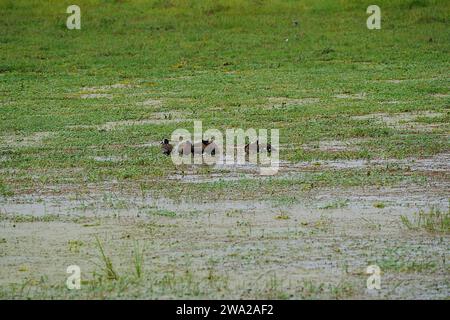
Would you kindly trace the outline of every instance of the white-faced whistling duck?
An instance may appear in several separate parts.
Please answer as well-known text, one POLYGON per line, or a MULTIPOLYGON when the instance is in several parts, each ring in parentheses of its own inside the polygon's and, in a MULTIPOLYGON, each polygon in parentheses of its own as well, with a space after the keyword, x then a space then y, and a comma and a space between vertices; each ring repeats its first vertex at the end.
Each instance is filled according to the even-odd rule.
POLYGON ((248 144, 245 145, 245 153, 248 154, 250 150, 254 152, 256 149, 256 153, 258 153, 263 150, 266 150, 268 154, 271 154, 272 148, 271 144, 267 143, 268 144, 260 144, 258 139, 257 141, 252 143, 248 144))
POLYGON ((168 139, 162 139, 164 140, 160 143, 161 145, 161 150, 164 155, 170 155, 173 149, 173 146, 170 144, 168 139))

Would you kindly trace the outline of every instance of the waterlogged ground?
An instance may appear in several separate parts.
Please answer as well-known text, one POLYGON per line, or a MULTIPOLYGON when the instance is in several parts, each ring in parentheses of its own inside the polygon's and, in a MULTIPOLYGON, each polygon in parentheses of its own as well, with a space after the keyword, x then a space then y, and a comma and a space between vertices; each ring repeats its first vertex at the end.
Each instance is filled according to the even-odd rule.
MULTIPOLYGON (((448 179, 402 181, 391 186, 374 186, 337 188, 306 186, 297 188, 312 172, 299 166, 285 164, 277 176, 269 178, 249 174, 252 178, 229 175, 238 194, 227 194, 228 174, 190 173, 185 181, 181 176, 172 187, 182 184, 187 187, 175 197, 163 189, 160 194, 134 189, 129 185, 117 182, 104 185, 86 185, 78 194, 67 189, 62 192, 50 189, 6 198, 1 200, 1 264, 0 275, 3 297, 92 298, 134 297, 145 298, 376 298, 449 298, 449 237, 447 233, 436 234, 420 230, 409 230, 401 221, 401 215, 411 217, 420 210, 438 209, 445 213, 449 211, 448 193, 450 186, 448 179), (66 267, 74 264, 80 266, 82 273, 82 290, 69 292, 65 287, 66 267), (381 267, 382 290, 367 291, 365 270, 371 263, 381 267), (118 278, 110 281, 95 238, 99 238, 118 278), (289 190, 282 190, 279 196, 271 191, 258 191, 258 186, 294 181, 289 190), (135 252, 142 253, 142 275, 136 276, 135 252)), ((427 164, 425 174, 446 176, 449 172, 436 158, 411 162, 427 164)), ((331 170, 347 170, 344 160, 341 167, 331 170)))
POLYGON ((365 26, 366 8, 355 1, 249 2, 120 1, 114 2, 78 1, 84 16, 82 31, 66 31, 64 11, 69 3, 1 1, 0 70, 0 295, 2 299, 120 298, 381 299, 448 299, 450 295, 450 208, 450 99, 448 69, 448 1, 379 1, 385 15, 382 30, 368 31, 365 26), (261 176, 256 165, 175 165, 159 151, 159 142, 178 128, 192 129, 194 120, 202 121, 204 129, 257 128, 280 129, 279 170, 275 176, 261 176), (366 269, 370 264, 380 267, 381 290, 368 290, 366 269), (69 265, 80 266, 81 290, 69 290, 66 285, 69 265))

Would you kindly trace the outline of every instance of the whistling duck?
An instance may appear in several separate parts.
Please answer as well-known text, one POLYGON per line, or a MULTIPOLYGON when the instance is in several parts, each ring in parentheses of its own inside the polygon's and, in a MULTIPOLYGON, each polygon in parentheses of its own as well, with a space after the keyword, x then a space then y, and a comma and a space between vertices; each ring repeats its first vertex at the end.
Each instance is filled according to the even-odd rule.
POLYGON ((205 149, 211 142, 208 140, 206 140, 202 139, 201 142, 194 143, 192 146, 191 150, 193 154, 203 154, 205 150, 205 149))
POLYGON ((178 147, 178 151, 179 155, 188 155, 193 153, 193 146, 191 142, 190 141, 187 141, 180 143, 178 147))
POLYGON ((161 145, 161 149, 163 154, 166 155, 170 155, 173 149, 173 145, 170 144, 168 139, 162 139, 164 140, 160 143, 161 145))
POLYGON ((256 142, 248 144, 245 145, 245 153, 248 154, 250 150, 254 152, 256 148, 256 153, 259 153, 261 149, 262 150, 267 150, 267 153, 270 154, 272 150, 272 148, 271 144, 267 143, 268 144, 260 144, 258 139, 256 142))
MULTIPOLYGON (((203 138, 201 142, 193 144, 189 141, 182 142, 178 146, 178 151, 179 155, 198 154, 202 154, 206 152, 211 155, 215 155, 218 146, 214 142, 214 137, 210 140, 204 140, 203 138)), ((164 155, 170 155, 173 149, 173 145, 169 143, 169 139, 164 139, 161 143, 161 149, 164 155)))
POLYGON ((218 148, 215 142, 214 143, 215 138, 213 137, 209 140, 202 140, 202 143, 204 147, 202 152, 210 155, 215 156, 216 152, 218 148))

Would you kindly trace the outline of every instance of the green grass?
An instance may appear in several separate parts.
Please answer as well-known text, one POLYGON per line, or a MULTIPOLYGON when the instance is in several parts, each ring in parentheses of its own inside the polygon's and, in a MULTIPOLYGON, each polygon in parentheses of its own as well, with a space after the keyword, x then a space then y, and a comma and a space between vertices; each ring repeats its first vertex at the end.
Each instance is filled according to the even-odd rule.
POLYGON ((410 248, 394 247, 392 248, 388 248, 375 263, 380 267, 382 274, 389 274, 393 272, 400 273, 409 273, 432 272, 441 269, 446 269, 445 263, 441 261, 440 256, 434 256, 428 253, 413 247, 410 248))
POLYGON ((411 230, 423 230, 432 233, 442 233, 446 234, 450 233, 450 209, 446 212, 435 208, 431 208, 428 212, 423 210, 421 210, 414 214, 412 218, 410 218, 404 215, 400 216, 402 224, 408 229, 411 230))
POLYGON ((386 204, 384 202, 378 201, 373 203, 373 207, 380 209, 382 209, 386 207, 386 204))
POLYGON ((146 214, 151 215, 164 217, 175 218, 177 215, 177 213, 173 211, 169 210, 161 209, 155 209, 153 208, 147 211, 146 210, 146 214))
MULTIPOLYGON (((313 221, 298 221, 286 207, 302 204, 304 195, 315 196, 317 190, 362 187, 379 188, 411 184, 426 186, 432 179, 447 179, 393 165, 370 168, 327 169, 317 161, 392 158, 405 159, 431 156, 449 151, 450 110, 448 65, 450 1, 441 0, 381 0, 376 3, 382 9, 382 30, 368 30, 366 9, 370 2, 351 0, 336 1, 328 0, 201 0, 76 0, 82 12, 82 30, 66 30, 68 0, 20 1, 0 0, 0 196, 2 204, 15 196, 39 194, 66 195, 89 198, 94 194, 108 194, 102 201, 80 202, 87 214, 100 206, 110 212, 134 210, 137 205, 120 199, 128 195, 150 196, 176 202, 185 199, 210 202, 221 199, 231 200, 272 201, 274 206, 272 223, 293 226, 296 236, 311 237, 330 235, 336 226, 330 217, 322 215, 313 221), (217 172, 210 167, 194 168, 175 167, 170 158, 163 156, 156 143, 179 128, 193 129, 193 120, 202 120, 204 129, 253 128, 280 129, 281 159, 294 163, 302 161, 319 164, 308 170, 298 170, 272 177, 252 177, 235 180, 208 181, 200 183, 167 179, 192 170, 204 176, 217 172), (405 120, 395 125, 361 117, 375 112, 394 117, 400 113, 419 113, 414 121, 405 120), (349 148, 329 150, 320 147, 322 142, 351 143, 349 148), (429 116, 424 111, 434 112, 438 116, 429 116)), ((150 264, 139 244, 135 243, 126 271, 120 267, 117 251, 111 256, 106 253, 100 239, 96 238, 100 273, 84 280, 87 290, 76 293, 45 279, 28 279, 8 287, 0 287, 0 297, 56 297, 87 298, 142 297, 208 298, 234 292, 248 292, 248 283, 232 289, 233 281, 219 271, 177 266, 176 270, 162 270, 150 264)), ((350 297, 360 289, 343 282, 330 286, 315 280, 290 284, 274 272, 264 277, 249 297, 285 298, 350 297)), ((171 232, 180 231, 186 217, 182 212, 146 207, 137 209, 148 216, 137 222, 149 240, 164 225, 171 232)), ((38 217, 2 212, 0 221, 23 222, 73 221, 93 232, 100 226, 108 228, 94 216, 47 215, 38 217)), ((448 214, 434 211, 402 220, 407 228, 448 234, 448 214)), ((238 218, 229 232, 227 243, 252 236, 258 223, 246 219, 247 209, 230 209, 224 213, 227 219, 238 218)), ((387 256, 378 261, 383 270, 421 272, 438 268, 438 262, 399 259, 395 256, 387 256)), ((78 240, 71 240, 62 247, 72 255, 87 252, 89 245, 78 240)), ((323 209, 343 209, 349 204, 346 199, 324 204, 323 209)), ((367 229, 378 230, 382 227, 367 219, 367 229)), ((170 241, 155 251, 172 249, 170 241)), ((385 203, 375 202, 374 207, 382 209, 385 203)), ((202 215, 192 207, 194 219, 202 215)))
POLYGON ((2 213, 4 212, 0 213, 0 221, 7 221, 15 223, 22 223, 41 222, 62 221, 75 220, 72 218, 67 218, 63 216, 61 216, 57 214, 46 214, 39 216, 30 215, 26 214, 8 213, 2 213))
POLYGON ((14 193, 10 190, 10 186, 9 188, 1 179, 0 181, 0 195, 5 196, 12 196, 13 194, 14 193))
POLYGON ((105 278, 109 280, 118 280, 119 276, 115 270, 112 262, 110 258, 106 254, 102 245, 98 237, 96 235, 95 240, 96 238, 96 244, 97 246, 99 251, 102 264, 101 269, 104 274, 105 278))
MULTIPOLYGON (((246 178, 235 181, 218 181, 199 183, 182 183, 166 182, 152 183, 143 187, 147 190, 156 190, 160 195, 163 194, 172 199, 194 199, 199 200, 232 199, 257 199, 274 200, 275 205, 281 196, 282 198, 299 196, 311 193, 316 189, 328 187, 351 187, 373 185, 371 186, 383 187, 392 186, 401 182, 422 185, 426 183, 430 179, 419 174, 414 174, 404 175, 403 170, 378 169, 366 170, 362 169, 360 170, 340 170, 336 171, 326 170, 315 172, 302 172, 280 177, 275 176, 263 180, 246 178)), ((344 208, 347 203, 344 199, 338 203, 326 204, 332 206, 344 208)))
POLYGON ((349 201, 348 199, 339 199, 334 201, 319 207, 321 209, 340 209, 348 207, 349 201))
POLYGON ((82 246, 84 245, 83 241, 79 240, 69 240, 68 243, 68 250, 72 252, 79 253, 82 246))
POLYGON ((144 272, 143 268, 144 266, 144 248, 141 248, 138 241, 134 241, 133 258, 133 263, 135 271, 135 274, 138 279, 142 277, 144 272))
POLYGON ((1 171, 0 195, 9 196, 19 184, 35 191, 38 183, 97 182, 113 179, 132 181, 165 176, 175 169, 169 158, 162 156, 156 146, 140 147, 146 143, 158 141, 179 127, 192 128, 192 119, 203 120, 204 128, 213 127, 223 130, 230 127, 279 128, 281 143, 295 143, 297 147, 283 150, 280 157, 296 162, 304 160, 426 156, 448 150, 448 140, 443 134, 449 130, 448 112, 442 117, 419 119, 424 123, 442 125, 429 132, 412 132, 390 127, 368 120, 356 120, 351 116, 378 112, 393 113, 425 110, 448 111, 448 98, 433 98, 431 94, 447 94, 447 68, 449 5, 448 1, 382 1, 378 3, 382 10, 382 30, 368 31, 365 25, 367 4, 356 1, 193 1, 111 1, 81 0, 77 2, 82 11, 82 30, 67 30, 65 9, 72 2, 1 0, 0 5, 2 33, 0 37, 0 105, 0 153, 2 167, 17 171, 13 177, 1 171), (94 127, 112 121, 149 119, 155 111, 175 116, 176 111, 184 111, 180 123, 167 122, 118 127, 110 132, 94 127), (305 151, 298 147, 301 143, 316 143, 322 140, 344 140, 362 137, 357 151, 324 152, 317 150, 305 151), (273 108, 272 97, 295 99, 318 99, 311 103, 290 103, 273 108), (41 141, 32 143, 10 143, 12 134, 25 141, 39 132, 52 132, 41 141), (90 87, 99 87, 95 93, 112 94, 112 99, 80 99, 90 87), (121 162, 96 162, 95 156, 114 156, 124 158, 121 162), (362 99, 336 98, 336 94, 365 95, 362 99), (160 100, 160 104, 150 107, 141 103, 149 99, 160 100), (40 179, 29 182, 30 171, 40 179), (101 87, 119 83, 125 87, 101 87), (384 81, 391 79, 405 80, 398 83, 384 81))

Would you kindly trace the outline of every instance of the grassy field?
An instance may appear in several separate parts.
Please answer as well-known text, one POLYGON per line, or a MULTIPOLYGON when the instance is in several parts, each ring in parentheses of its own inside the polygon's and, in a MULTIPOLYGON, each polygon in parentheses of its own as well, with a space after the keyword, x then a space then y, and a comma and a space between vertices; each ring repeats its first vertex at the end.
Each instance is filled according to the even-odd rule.
POLYGON ((381 30, 366 29, 368 1, 284 0, 218 1, 157 0, 151 1, 24 1, 0 0, 0 298, 7 298, 313 298, 450 298, 449 248, 450 132, 450 54, 449 1, 430 0, 378 1, 382 15, 381 30), (194 120, 202 120, 204 128, 254 128, 279 129, 282 166, 278 175, 264 178, 247 169, 173 165, 171 159, 161 154, 158 143, 178 128, 192 129, 194 120), (365 267, 377 263, 382 271, 382 291, 367 292, 365 267), (82 290, 68 290, 65 285, 66 266, 73 264, 82 266, 82 290), (81 30, 66 29, 67 7, 74 3, 81 7, 81 30))

